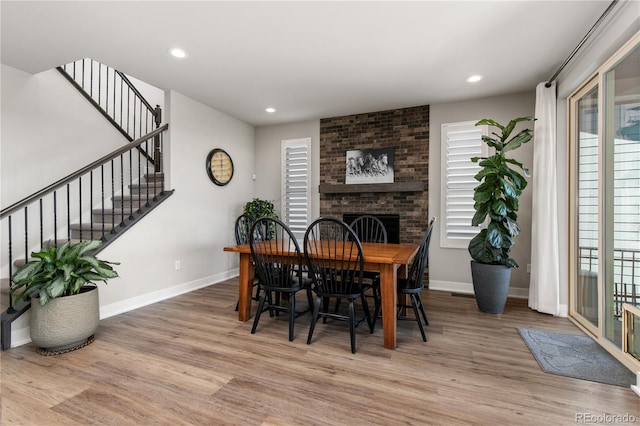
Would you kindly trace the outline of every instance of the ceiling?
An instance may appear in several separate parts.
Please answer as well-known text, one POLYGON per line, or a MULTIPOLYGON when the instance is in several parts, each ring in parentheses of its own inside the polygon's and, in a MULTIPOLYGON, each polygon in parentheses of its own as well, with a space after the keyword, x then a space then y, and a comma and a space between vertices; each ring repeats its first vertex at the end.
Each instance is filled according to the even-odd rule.
POLYGON ((359 1, 349 2, 327 1, 312 2, 178 1, 0 1, 2 63, 33 74, 88 56, 159 88, 174 90, 250 124, 259 126, 476 98, 534 90, 537 83, 548 80, 606 9, 611 1, 359 1), (188 51, 188 57, 180 60, 170 56, 167 49, 178 46, 188 51), (485 78, 475 85, 465 82, 471 74, 481 74, 485 78), (270 105, 278 111, 269 115, 264 109, 270 105))

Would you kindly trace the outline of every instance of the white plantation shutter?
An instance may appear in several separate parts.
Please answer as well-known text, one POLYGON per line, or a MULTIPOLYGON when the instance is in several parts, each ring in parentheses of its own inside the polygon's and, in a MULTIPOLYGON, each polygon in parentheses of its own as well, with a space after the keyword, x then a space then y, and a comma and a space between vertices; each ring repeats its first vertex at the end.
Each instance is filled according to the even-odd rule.
POLYGON ((286 140, 282 140, 282 210, 283 220, 289 227, 301 243, 309 222, 311 193, 310 192, 310 163, 311 141, 310 137, 305 139, 286 140))
POLYGON ((481 157, 486 156, 487 148, 480 137, 487 132, 487 126, 475 126, 475 122, 451 123, 442 125, 442 156, 441 161, 443 180, 441 207, 442 222, 440 236, 441 247, 458 248, 467 248, 469 241, 480 231, 479 227, 470 226, 474 212, 473 190, 480 183, 473 178, 481 168, 471 161, 471 157, 481 157))

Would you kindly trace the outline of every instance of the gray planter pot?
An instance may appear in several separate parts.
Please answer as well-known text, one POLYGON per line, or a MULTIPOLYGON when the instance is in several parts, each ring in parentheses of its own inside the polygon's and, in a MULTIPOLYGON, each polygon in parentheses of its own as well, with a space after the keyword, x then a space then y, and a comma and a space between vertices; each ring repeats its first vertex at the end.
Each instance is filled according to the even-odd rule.
POLYGON ((42 307, 37 298, 32 300, 31 309, 30 335, 33 342, 38 346, 49 351, 57 351, 71 349, 83 345, 96 332, 99 322, 99 299, 97 286, 93 285, 87 287, 77 295, 60 297, 51 300, 42 307))
POLYGON ((484 264, 471 260, 471 268, 474 291, 478 308, 483 312, 494 314, 502 314, 506 303, 510 282, 511 268, 506 266, 499 265, 484 264))

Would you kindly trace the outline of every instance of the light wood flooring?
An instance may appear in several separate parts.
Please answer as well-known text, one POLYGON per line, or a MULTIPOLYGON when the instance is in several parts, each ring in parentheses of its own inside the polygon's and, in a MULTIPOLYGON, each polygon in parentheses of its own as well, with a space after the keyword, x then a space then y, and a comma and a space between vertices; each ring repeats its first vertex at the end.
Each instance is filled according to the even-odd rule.
POLYGON ((567 320, 530 311, 523 300, 510 300, 503 316, 479 313, 473 298, 432 291, 423 292, 430 321, 427 344, 422 342, 415 322, 398 322, 398 348, 394 351, 383 348, 381 326, 371 336, 365 327, 358 328, 356 355, 351 353, 347 323, 318 323, 312 344, 307 346, 308 316, 298 319, 295 342, 288 342, 286 317, 263 317, 256 334, 250 335, 252 321, 240 323, 234 310, 237 296, 237 278, 102 321, 94 343, 78 351, 50 357, 40 356, 30 344, 1 353, 1 425, 402 425, 576 425, 577 415, 632 415, 640 422, 640 398, 630 389, 542 373, 517 331, 517 326, 578 334, 582 333, 567 320))

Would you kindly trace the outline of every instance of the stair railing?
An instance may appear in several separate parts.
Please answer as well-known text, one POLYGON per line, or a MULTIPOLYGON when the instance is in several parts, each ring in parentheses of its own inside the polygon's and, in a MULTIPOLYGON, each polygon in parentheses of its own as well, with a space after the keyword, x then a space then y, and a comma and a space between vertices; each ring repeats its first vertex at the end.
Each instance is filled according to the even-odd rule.
MULTIPOLYGON (((0 222, 2 270, 1 275, 4 279, 13 275, 16 261, 23 261, 29 258, 31 252, 40 250, 49 242, 57 245, 69 240, 103 240, 103 249, 123 232, 133 222, 147 213, 161 199, 173 191, 165 191, 161 174, 156 172, 153 161, 148 161, 141 151, 162 153, 164 132, 169 128, 165 125, 126 145, 56 182, 0 211, 0 222)), ((10 296, 8 314, 14 310, 12 297, 10 296)))
MULTIPOLYGON (((108 66, 94 60, 87 58, 57 67, 58 71, 128 140, 133 141, 159 127, 162 121, 162 114, 160 106, 152 107, 151 105, 131 82, 125 74, 108 66)), ((149 158, 159 158, 150 151, 141 153, 149 158)), ((160 162, 154 166, 160 172, 160 162)), ((157 151, 155 143, 151 151, 157 151)))

